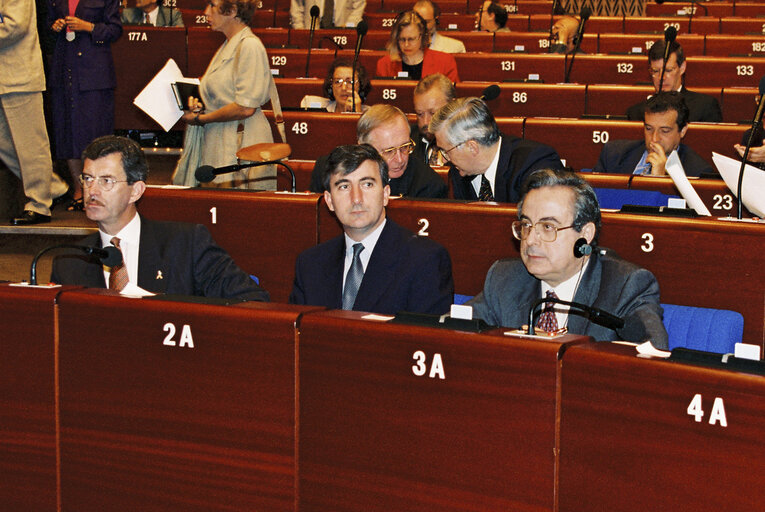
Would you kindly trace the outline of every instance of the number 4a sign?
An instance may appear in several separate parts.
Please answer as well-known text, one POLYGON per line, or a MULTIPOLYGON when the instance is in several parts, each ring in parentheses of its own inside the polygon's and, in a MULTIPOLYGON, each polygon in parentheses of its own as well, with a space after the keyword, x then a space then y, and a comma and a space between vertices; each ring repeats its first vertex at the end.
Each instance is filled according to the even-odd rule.
MULTIPOLYGON (((723 399, 719 397, 715 397, 708 422, 711 425, 715 425, 718 423, 723 427, 727 427, 727 419, 723 399)), ((696 422, 702 422, 704 415, 702 404, 702 394, 696 394, 691 401, 687 408, 687 414, 694 417, 696 422)))

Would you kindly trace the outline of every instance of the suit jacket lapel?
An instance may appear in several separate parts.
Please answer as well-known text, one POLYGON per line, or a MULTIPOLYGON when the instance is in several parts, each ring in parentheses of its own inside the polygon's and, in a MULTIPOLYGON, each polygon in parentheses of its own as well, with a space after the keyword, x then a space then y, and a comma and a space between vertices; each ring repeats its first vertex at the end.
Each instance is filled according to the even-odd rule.
POLYGON ((399 245, 395 240, 399 233, 396 225, 388 218, 371 256, 354 304, 354 310, 367 311, 373 310, 385 290, 395 279, 395 269, 400 255, 397 249, 399 245))
MULTIPOLYGON (((595 249, 585 272, 575 294, 573 301, 592 306, 598 298, 602 272, 602 266, 597 254, 597 249, 595 249)), ((586 333, 588 327, 590 323, 587 318, 578 314, 569 314, 568 323, 569 332, 586 333)))
POLYGON ((330 255, 331 260, 326 263, 328 264, 323 265, 324 279, 328 300, 334 309, 342 309, 342 296, 343 276, 345 253, 345 237, 341 235, 338 243, 330 255))
POLYGON ((169 269, 163 268, 160 250, 160 239, 155 232, 153 223, 145 218, 141 217, 141 225, 138 268, 138 286, 146 290, 156 293, 165 293, 167 286, 167 280, 170 276, 169 269))
MULTIPOLYGON (((85 275, 82 276, 83 284, 89 287, 106 288, 107 286, 105 279, 103 266, 95 255, 93 258, 94 264, 85 265, 83 271, 85 275)), ((93 239, 87 238, 82 241, 83 245, 103 248, 100 235, 98 233, 92 235, 93 239)))
POLYGON ((508 202, 508 197, 507 191, 508 185, 508 179, 512 176, 507 176, 513 172, 509 169, 512 152, 512 138, 502 134, 502 141, 499 149, 500 153, 495 177, 494 194, 495 201, 500 202, 508 202))

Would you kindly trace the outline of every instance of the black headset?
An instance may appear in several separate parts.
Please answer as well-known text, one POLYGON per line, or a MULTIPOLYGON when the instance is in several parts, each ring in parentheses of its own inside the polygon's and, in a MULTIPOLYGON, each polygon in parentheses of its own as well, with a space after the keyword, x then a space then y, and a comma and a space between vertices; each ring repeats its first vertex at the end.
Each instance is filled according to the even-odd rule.
POLYGON ((593 250, 593 247, 587 241, 583 236, 575 241, 573 248, 573 253, 576 258, 580 258, 587 255, 587 256, 591 254, 593 250))

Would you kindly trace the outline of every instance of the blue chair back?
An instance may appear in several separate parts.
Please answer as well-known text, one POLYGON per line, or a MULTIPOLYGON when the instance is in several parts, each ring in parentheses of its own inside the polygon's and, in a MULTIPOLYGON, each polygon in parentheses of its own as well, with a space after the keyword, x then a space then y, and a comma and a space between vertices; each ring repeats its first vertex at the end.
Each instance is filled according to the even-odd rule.
POLYGON ((670 349, 681 347, 717 353, 734 353, 735 343, 742 342, 744 319, 740 313, 734 311, 675 305, 663 304, 664 312, 663 323, 668 333, 670 349))
POLYGON ((645 206, 668 206, 668 198, 675 198, 680 196, 669 195, 656 191, 652 191, 627 189, 594 188, 599 203, 601 208, 612 209, 621 209, 624 204, 640 205, 645 206))

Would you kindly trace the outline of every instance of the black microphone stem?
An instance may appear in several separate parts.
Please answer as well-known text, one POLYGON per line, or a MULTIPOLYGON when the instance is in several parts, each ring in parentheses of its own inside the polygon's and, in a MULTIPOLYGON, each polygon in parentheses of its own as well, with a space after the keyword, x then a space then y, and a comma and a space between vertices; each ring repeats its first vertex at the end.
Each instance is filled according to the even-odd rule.
POLYGON ((763 117, 763 111, 765 107, 765 95, 761 95, 759 104, 753 120, 752 126, 742 159, 737 185, 737 194, 738 200, 737 219, 741 220, 743 213, 743 202, 742 195, 743 179, 747 160, 750 149, 753 144, 755 135, 758 130, 757 129, 763 117))
POLYGON ((564 66, 565 72, 564 83, 569 83, 570 75, 572 70, 575 57, 580 49, 581 43, 585 32, 584 30, 586 21, 590 18, 590 12, 587 12, 588 8, 583 7, 580 16, 580 25, 574 47, 570 62, 566 68, 567 59, 567 53, 564 59, 564 66))
POLYGON ((277 28, 277 14, 278 0, 274 0, 274 11, 272 25, 275 28, 277 28))
POLYGON ((308 47, 306 63, 304 77, 308 78, 309 76, 310 60, 312 48, 312 44, 314 35, 316 21, 317 19, 313 16, 311 20, 311 25, 309 35, 309 47, 308 47))

